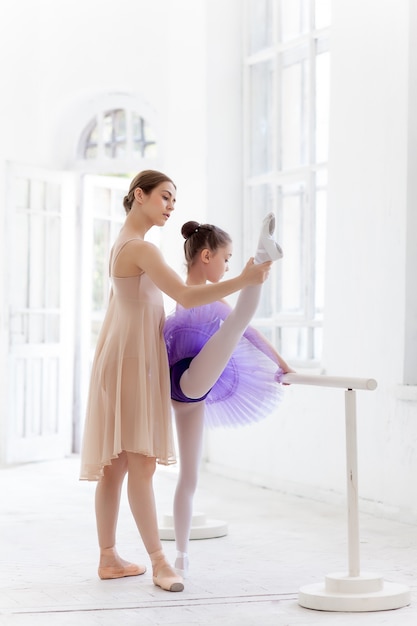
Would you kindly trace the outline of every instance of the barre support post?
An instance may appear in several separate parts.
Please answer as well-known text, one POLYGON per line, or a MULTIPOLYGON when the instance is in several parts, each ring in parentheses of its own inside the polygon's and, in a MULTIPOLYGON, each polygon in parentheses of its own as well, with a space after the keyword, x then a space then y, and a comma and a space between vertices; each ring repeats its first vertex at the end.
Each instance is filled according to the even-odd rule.
POLYGON ((360 557, 359 534, 358 507, 358 481, 357 458, 357 439, 356 416, 356 392, 352 389, 345 390, 346 445, 347 481, 348 517, 348 569, 350 577, 356 577, 360 575, 360 557))
POLYGON ((330 387, 345 387, 345 414, 348 516, 348 573, 335 573, 325 576, 324 584, 307 585, 300 588, 298 598, 299 605, 306 608, 325 611, 364 612, 397 609, 410 604, 410 590, 407 586, 384 581, 380 575, 366 572, 362 574, 360 568, 358 486, 357 451, 356 402, 355 389, 376 390, 377 384, 374 379, 361 379, 321 376, 306 376, 293 373, 284 375, 282 382, 293 384, 303 384, 330 387))

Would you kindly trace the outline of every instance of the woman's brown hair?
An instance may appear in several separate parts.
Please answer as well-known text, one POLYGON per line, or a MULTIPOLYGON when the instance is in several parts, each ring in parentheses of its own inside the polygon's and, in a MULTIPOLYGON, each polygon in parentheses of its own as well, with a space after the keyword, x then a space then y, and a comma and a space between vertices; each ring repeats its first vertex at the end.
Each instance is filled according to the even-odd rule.
POLYGON ((123 199, 123 204, 126 214, 128 214, 132 206, 134 198, 134 192, 136 188, 141 188, 146 195, 150 194, 153 190, 156 187, 163 182, 170 182, 176 187, 172 180, 166 175, 161 172, 154 170, 145 170, 138 173, 131 182, 128 193, 123 199))

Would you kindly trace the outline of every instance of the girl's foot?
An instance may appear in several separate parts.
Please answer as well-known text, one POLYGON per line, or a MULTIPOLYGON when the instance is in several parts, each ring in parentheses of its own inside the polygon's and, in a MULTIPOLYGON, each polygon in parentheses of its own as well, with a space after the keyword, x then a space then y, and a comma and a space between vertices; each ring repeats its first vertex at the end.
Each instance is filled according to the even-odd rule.
POLYGON ((174 566, 177 573, 185 579, 188 577, 189 561, 188 554, 183 552, 177 551, 177 555, 174 566))
POLYGON ((100 561, 98 569, 98 575, 102 580, 109 579, 113 579, 130 576, 135 576, 143 574, 146 572, 146 566, 133 564, 121 558, 114 547, 112 548, 108 548, 100 550, 100 561))
POLYGON ((266 261, 274 261, 283 257, 283 252, 281 248, 272 236, 275 230, 275 217, 272 212, 267 214, 263 221, 257 249, 255 256, 255 263, 262 263, 266 261))
POLYGON ((170 566, 165 557, 162 550, 160 550, 150 554, 153 570, 153 583, 166 591, 177 592, 183 591, 184 587, 182 576, 177 575, 173 568, 170 566))

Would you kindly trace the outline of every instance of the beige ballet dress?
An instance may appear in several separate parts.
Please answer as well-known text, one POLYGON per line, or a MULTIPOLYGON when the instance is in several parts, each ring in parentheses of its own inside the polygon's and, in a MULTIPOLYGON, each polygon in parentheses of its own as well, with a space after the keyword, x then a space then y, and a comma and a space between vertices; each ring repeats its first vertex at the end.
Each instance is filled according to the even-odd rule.
POLYGON ((169 368, 163 332, 165 317, 162 294, 146 273, 124 278, 115 277, 112 270, 115 260, 122 249, 130 240, 116 242, 113 248, 110 271, 112 286, 108 309, 99 336, 92 368, 81 456, 81 480, 100 480, 104 468, 123 451, 135 452, 156 458, 158 463, 166 465, 176 462, 173 439, 171 413, 169 368))

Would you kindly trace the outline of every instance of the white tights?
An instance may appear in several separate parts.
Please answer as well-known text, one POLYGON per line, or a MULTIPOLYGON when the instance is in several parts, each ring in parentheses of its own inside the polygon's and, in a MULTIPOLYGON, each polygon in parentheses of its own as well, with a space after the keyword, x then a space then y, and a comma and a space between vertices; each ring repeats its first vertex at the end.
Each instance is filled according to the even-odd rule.
MULTIPOLYGON (((217 331, 208 341, 192 361, 180 380, 181 389, 188 398, 200 398, 208 392, 219 378, 255 312, 259 302, 262 285, 245 287, 240 293, 236 305, 217 331)), ((180 471, 174 499, 174 524, 176 543, 178 554, 177 563, 184 559, 188 551, 189 538, 191 526, 194 493, 197 486, 199 466, 202 452, 205 400, 199 402, 187 403, 173 401, 178 441, 180 464, 180 471)), ((176 566, 185 569, 181 564, 176 566)))

